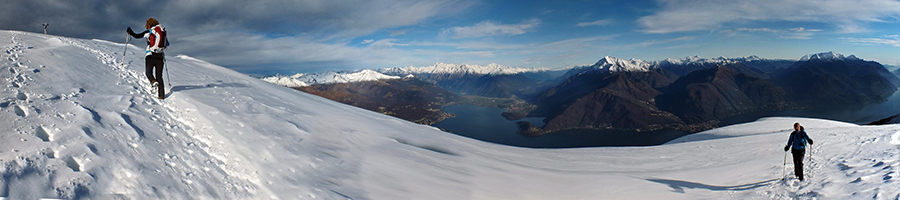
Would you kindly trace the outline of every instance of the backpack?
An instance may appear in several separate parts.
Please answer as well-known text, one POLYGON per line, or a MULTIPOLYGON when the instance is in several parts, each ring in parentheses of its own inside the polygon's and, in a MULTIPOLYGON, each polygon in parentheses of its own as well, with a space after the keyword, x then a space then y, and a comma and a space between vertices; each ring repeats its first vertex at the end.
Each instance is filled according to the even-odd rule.
POLYGON ((163 53, 163 52, 169 44, 167 40, 165 28, 160 25, 156 25, 158 26, 151 27, 149 36, 148 40, 150 43, 149 47, 149 51, 156 53, 163 53))

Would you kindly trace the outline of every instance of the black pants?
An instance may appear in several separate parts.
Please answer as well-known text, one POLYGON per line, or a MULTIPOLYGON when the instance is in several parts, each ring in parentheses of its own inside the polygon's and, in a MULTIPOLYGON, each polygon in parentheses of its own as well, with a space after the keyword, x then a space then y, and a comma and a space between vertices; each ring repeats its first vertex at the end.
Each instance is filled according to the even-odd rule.
POLYGON ((793 157, 793 161, 795 169, 795 174, 798 178, 798 179, 802 180, 804 179, 803 172, 803 160, 805 153, 805 149, 794 149, 792 148, 791 152, 793 157))
POLYGON ((158 82, 158 99, 165 99, 165 89, 162 74, 163 74, 164 60, 164 54, 151 53, 153 54, 146 56, 145 60, 146 62, 145 71, 149 81, 151 82, 158 82), (153 72, 155 68, 155 73, 153 72))

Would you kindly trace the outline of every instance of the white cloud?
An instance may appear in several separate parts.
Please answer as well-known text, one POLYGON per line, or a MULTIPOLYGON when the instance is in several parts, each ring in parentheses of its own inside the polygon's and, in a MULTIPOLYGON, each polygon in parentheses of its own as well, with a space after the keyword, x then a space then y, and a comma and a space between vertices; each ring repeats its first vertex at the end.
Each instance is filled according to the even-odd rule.
POLYGON ((581 22, 575 25, 580 27, 591 26, 603 26, 608 25, 612 23, 612 20, 608 19, 604 19, 602 20, 598 20, 590 22, 581 22))
POLYGON ((457 56, 467 56, 465 57, 472 56, 481 57, 485 58, 488 57, 492 57, 496 56, 495 52, 491 51, 459 51, 457 52, 452 52, 448 53, 448 55, 457 56))
POLYGON ((295 34, 301 32, 327 38, 336 37, 353 37, 366 35, 378 29, 413 25, 423 22, 430 18, 450 15, 463 11, 475 3, 471 0, 376 0, 354 1, 312 0, 296 0, 292 1, 274 0, 257 0, 253 1, 227 0, 210 1, 205 0, 163 0, 154 4, 167 8, 162 11, 159 17, 171 18, 176 21, 192 25, 203 25, 218 22, 226 22, 251 31, 271 33, 295 34))
POLYGON ((369 47, 376 48, 391 48, 394 46, 409 46, 409 44, 405 44, 395 43, 396 39, 384 39, 376 41, 375 41, 370 44, 369 47))
POLYGON ((369 44, 374 42, 376 40, 371 39, 368 39, 364 40, 360 43, 363 44, 369 44))
POLYGON ((779 29, 761 28, 740 28, 718 31, 728 36, 732 36, 736 35, 741 32, 764 32, 776 34, 778 35, 778 38, 785 39, 809 39, 813 36, 813 32, 820 32, 820 29, 808 29, 801 27, 783 30, 779 29))
POLYGON ((587 48, 600 46, 600 41, 609 40, 616 36, 610 36, 596 36, 592 37, 576 38, 559 41, 546 44, 540 46, 540 50, 551 51, 567 51, 583 49, 587 48))
POLYGON ((393 30, 395 31, 391 31, 390 36, 396 36, 405 34, 405 30, 393 30))
POLYGON ((424 60, 413 52, 390 47, 406 45, 397 43, 394 39, 384 39, 374 41, 367 46, 359 47, 345 43, 338 43, 322 42, 313 38, 298 36, 271 38, 245 33, 213 32, 213 33, 193 35, 183 39, 205 45, 177 45, 179 52, 191 52, 191 56, 239 69, 252 71, 271 70, 269 66, 285 66, 282 70, 301 71, 314 69, 321 70, 330 67, 339 67, 345 69, 353 68, 403 66, 413 64, 426 64, 434 62, 424 60), (229 43, 222 43, 220 38, 230 38, 229 43), (249 45, 234 46, 235 44, 253 44, 249 45), (254 69, 249 67, 261 68, 254 69))
POLYGON ((818 32, 822 30, 818 29, 806 29, 802 27, 798 27, 798 28, 787 29, 794 32, 818 32))
POLYGON ((772 29, 766 28, 738 28, 736 29, 727 30, 724 32, 779 32, 777 31, 772 29))
POLYGON ((491 21, 484 21, 472 26, 462 27, 453 27, 442 30, 439 36, 442 37, 451 37, 456 39, 463 38, 471 38, 491 36, 510 35, 518 35, 523 34, 535 28, 540 24, 540 20, 536 19, 529 19, 531 20, 526 20, 518 24, 501 24, 491 21))
POLYGON ((748 1, 719 1, 697 0, 656 0, 663 7, 660 11, 648 16, 641 17, 638 21, 644 33, 667 33, 715 29, 733 22, 762 21, 819 22, 833 25, 841 32, 859 32, 867 30, 859 24, 870 22, 883 22, 888 19, 895 19, 900 16, 900 1, 892 0, 770 0, 748 1))
POLYGON ((458 49, 493 49, 498 50, 521 49, 525 48, 529 45, 519 44, 507 44, 499 43, 488 41, 469 41, 465 42, 458 43, 442 42, 412 42, 408 45, 417 46, 429 46, 452 47, 458 49))
POLYGON ((887 35, 881 38, 840 38, 840 39, 847 41, 851 43, 869 45, 888 45, 896 47, 900 47, 900 36, 896 35, 887 35))

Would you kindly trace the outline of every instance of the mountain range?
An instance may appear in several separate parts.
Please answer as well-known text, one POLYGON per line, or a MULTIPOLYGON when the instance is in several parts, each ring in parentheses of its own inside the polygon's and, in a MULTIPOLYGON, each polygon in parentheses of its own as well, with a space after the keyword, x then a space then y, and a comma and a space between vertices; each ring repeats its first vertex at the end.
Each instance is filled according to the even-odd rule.
MULTIPOLYGON (((513 110, 503 116, 513 120, 523 117, 543 117, 546 124, 540 128, 525 122, 520 123, 521 133, 528 135, 538 135, 573 129, 603 130, 608 129, 645 131, 672 129, 694 132, 715 128, 720 120, 740 114, 764 111, 838 109, 852 109, 883 101, 898 89, 900 79, 878 62, 862 60, 853 55, 847 56, 832 52, 805 55, 798 60, 767 59, 754 56, 735 58, 702 58, 694 56, 681 59, 668 59, 657 61, 627 60, 606 56, 594 64, 554 70, 514 68, 493 64, 487 66, 444 64, 422 67, 391 68, 344 72, 350 74, 366 73, 371 77, 412 77, 460 95, 521 99, 534 105, 523 109, 513 110)), ((314 80, 302 75, 295 75, 292 80, 314 80)), ((317 83, 306 81, 310 85, 317 83)))

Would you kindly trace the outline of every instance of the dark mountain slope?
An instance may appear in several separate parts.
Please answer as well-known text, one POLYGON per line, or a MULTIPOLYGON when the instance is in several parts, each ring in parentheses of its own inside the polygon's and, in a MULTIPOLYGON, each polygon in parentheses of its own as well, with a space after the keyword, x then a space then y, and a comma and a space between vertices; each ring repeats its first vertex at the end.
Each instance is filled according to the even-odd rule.
POLYGON ((548 90, 536 98, 538 109, 529 114, 533 116, 546 116, 546 124, 543 128, 529 127, 530 123, 524 125, 523 133, 531 135, 537 135, 555 131, 570 129, 602 129, 653 130, 676 127, 684 124, 676 116, 657 109, 653 102, 655 97, 661 93, 654 88, 663 87, 671 83, 673 79, 663 74, 675 75, 662 69, 645 72, 619 72, 615 73, 591 71, 586 71, 569 78, 563 83, 548 90))
POLYGON ((421 124, 432 124, 451 116, 439 110, 444 106, 463 99, 460 96, 431 84, 415 78, 405 78, 403 79, 388 79, 372 81, 318 85, 295 88, 302 91, 320 96, 343 103, 390 115, 421 124))
POLYGON ((646 101, 652 101, 655 96, 661 93, 655 89, 667 86, 677 79, 676 75, 664 69, 656 69, 646 72, 625 72, 615 73, 591 71, 584 71, 569 78, 562 83, 545 91, 532 100, 539 106, 537 110, 533 111, 533 116, 552 116, 558 114, 560 110, 582 97, 598 90, 603 89, 610 89, 623 92, 628 94, 635 99, 646 101))
POLYGON ((505 98, 510 98, 514 96, 526 96, 537 92, 546 88, 547 83, 542 80, 535 79, 530 77, 538 77, 542 78, 550 75, 536 73, 522 74, 501 74, 497 75, 456 73, 428 74, 412 74, 416 77, 424 81, 432 83, 449 91, 464 95, 473 95, 486 97, 505 98))
POLYGON ((817 59, 798 62, 783 71, 775 78, 775 82, 784 87, 790 98, 795 100, 802 106, 808 108, 859 108, 867 104, 883 101, 897 90, 900 80, 877 62, 860 60, 854 57, 845 59, 817 59))
POLYGON ((738 72, 732 69, 745 67, 739 63, 715 68, 695 71, 679 79, 664 90, 666 94, 657 98, 659 107, 678 116, 688 124, 707 123, 715 124, 720 120, 730 116, 750 112, 765 110, 779 110, 790 106, 785 96, 785 90, 763 79, 738 72))

